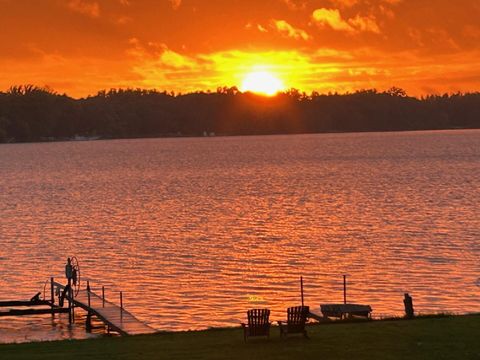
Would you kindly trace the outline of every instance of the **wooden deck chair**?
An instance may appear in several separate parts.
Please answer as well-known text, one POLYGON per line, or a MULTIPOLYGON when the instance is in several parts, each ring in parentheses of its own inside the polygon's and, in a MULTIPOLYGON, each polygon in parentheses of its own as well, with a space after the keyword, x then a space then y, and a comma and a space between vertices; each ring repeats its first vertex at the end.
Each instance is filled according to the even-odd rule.
POLYGON ((264 336, 269 337, 270 331, 270 327, 271 323, 269 321, 270 309, 252 309, 247 311, 247 318, 248 324, 242 323, 241 324, 244 330, 244 341, 246 342, 248 337, 255 337, 264 336))
POLYGON ((280 336, 285 337, 290 334, 303 334, 304 337, 308 339, 308 335, 305 326, 308 317, 309 311, 309 306, 297 306, 295 307, 291 307, 287 309, 287 318, 286 325, 283 321, 278 321, 280 329, 280 336))

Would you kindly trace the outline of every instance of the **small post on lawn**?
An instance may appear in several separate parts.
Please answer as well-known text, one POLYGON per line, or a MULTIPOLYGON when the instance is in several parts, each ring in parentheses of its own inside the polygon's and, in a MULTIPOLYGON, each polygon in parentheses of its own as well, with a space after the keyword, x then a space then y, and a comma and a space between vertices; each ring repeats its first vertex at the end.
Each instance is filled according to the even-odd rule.
POLYGON ((344 304, 347 304, 346 286, 346 275, 343 275, 343 292, 344 300, 344 304))
POLYGON ((413 299, 412 298, 408 293, 405 293, 404 296, 404 301, 403 299, 405 310, 405 318, 409 319, 413 319, 414 317, 413 299))
POLYGON ((304 295, 303 280, 303 276, 300 276, 300 280, 301 296, 301 304, 303 308, 304 305, 304 295))
POLYGON ((102 307, 105 307, 105 286, 102 286, 102 307))

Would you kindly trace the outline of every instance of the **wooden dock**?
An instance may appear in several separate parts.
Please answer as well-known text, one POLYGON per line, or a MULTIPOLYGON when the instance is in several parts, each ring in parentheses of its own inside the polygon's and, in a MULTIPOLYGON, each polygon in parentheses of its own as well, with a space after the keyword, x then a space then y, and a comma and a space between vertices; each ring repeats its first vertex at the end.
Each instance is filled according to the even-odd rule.
MULTIPOLYGON (((100 320, 110 329, 122 335, 129 335, 150 334, 158 331, 138 319, 129 312, 124 309, 121 300, 121 305, 119 306, 90 290, 88 285, 86 289, 81 290, 74 296, 67 295, 66 300, 71 302, 72 306, 81 308, 87 312, 87 322, 89 322, 92 315, 96 316, 100 320)), ((61 291, 65 291, 65 286, 56 282, 53 282, 53 286, 61 291)))
POLYGON ((70 311, 68 309, 53 305, 50 301, 38 300, 31 300, 29 301, 0 301, 0 309, 7 308, 7 310, 0 311, 0 317, 13 316, 38 315, 45 314, 67 313, 70 311))
POLYGON ((320 307, 321 314, 315 311, 310 311, 310 317, 316 320, 321 321, 331 317, 343 319, 348 318, 357 317, 361 317, 370 318, 372 309, 369 305, 351 304, 322 304, 320 307))
POLYGON ((64 285, 58 282, 52 277, 44 284, 43 293, 39 292, 28 301, 22 300, 0 301, 0 309, 6 308, 0 311, 0 317, 13 316, 21 316, 47 314, 53 315, 60 313, 68 313, 69 325, 75 321, 74 313, 76 308, 81 308, 87 313, 86 320, 86 326, 88 332, 92 329, 91 322, 92 315, 104 323, 108 332, 113 331, 123 335, 132 335, 156 333, 158 331, 138 319, 129 312, 124 309, 123 302, 123 292, 119 292, 120 298, 119 305, 105 299, 105 287, 102 286, 102 294, 101 296, 92 291, 88 280, 85 289, 80 288, 80 269, 78 260, 75 256, 67 258, 67 263, 65 266, 65 276, 68 284, 64 285), (50 296, 47 295, 48 283, 50 284, 50 296))

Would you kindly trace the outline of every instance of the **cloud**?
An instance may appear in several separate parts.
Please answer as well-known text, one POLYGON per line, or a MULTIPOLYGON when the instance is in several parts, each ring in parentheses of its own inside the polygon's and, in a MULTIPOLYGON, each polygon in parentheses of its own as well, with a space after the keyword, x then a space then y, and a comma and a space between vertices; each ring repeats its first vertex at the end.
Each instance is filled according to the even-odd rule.
POLYGON ((320 48, 314 52, 311 56, 313 60, 311 60, 315 63, 321 62, 324 63, 327 61, 342 61, 353 60, 354 58, 352 53, 348 51, 344 51, 331 48, 320 48))
POLYGON ((99 5, 96 1, 80 0, 70 0, 67 5, 69 9, 75 12, 94 18, 96 18, 100 16, 100 9, 99 5))
POLYGON ((273 20, 273 25, 277 30, 278 31, 285 36, 298 40, 301 39, 305 40, 309 40, 311 38, 309 37, 308 33, 301 29, 297 28, 294 27, 284 20, 273 20))
POLYGON ((344 31, 349 33, 370 32, 377 34, 381 32, 374 16, 372 15, 363 16, 359 15, 349 19, 343 19, 338 9, 331 9, 321 8, 314 11, 312 15, 313 20, 320 26, 328 26, 337 31, 344 31))
POLYGON ((185 54, 172 50, 162 43, 143 43, 133 37, 129 42, 131 49, 120 63, 117 58, 103 59, 44 53, 34 59, 19 61, 15 59, 0 59, 0 66, 9 77, 0 78, 0 87, 5 89, 13 84, 32 83, 40 85, 48 85, 61 92, 76 96, 85 96, 101 89, 113 87, 132 87, 153 88, 184 93, 188 92, 214 90, 220 86, 239 86, 248 72, 265 70, 277 74, 287 87, 294 87, 306 92, 317 91, 322 93, 354 91, 358 89, 376 88, 380 90, 387 89, 394 85, 406 89, 409 94, 418 95, 434 92, 478 90, 480 82, 480 65, 478 61, 480 50, 425 58, 420 54, 409 51, 399 53, 379 51, 372 47, 346 51, 333 48, 318 48, 314 52, 303 50, 280 50, 260 52, 236 50, 219 51, 210 53, 185 54))
POLYGON ((182 0, 168 0, 171 4, 173 9, 176 10, 179 8, 182 2, 182 0))
POLYGON ((214 89, 218 86, 241 84, 243 74, 256 64, 271 66, 287 85, 305 90, 348 91, 371 86, 386 88, 393 85, 404 87, 410 93, 419 94, 424 85, 442 91, 452 86, 465 91, 480 89, 480 27, 478 23, 480 1, 462 0, 457 4, 444 0, 438 1, 433 12, 429 1, 369 0, 264 0, 260 1, 166 0, 60 0, 29 1, 29 7, 17 0, 1 0, 0 22, 5 29, 16 29, 20 18, 26 24, 19 30, 0 37, 0 87, 32 82, 53 85, 56 89, 77 95, 87 94, 108 86, 154 87, 181 92, 214 89), (137 43, 127 41, 133 37, 138 37, 137 43), (474 50, 476 57, 465 54, 474 50), (179 6, 178 11, 170 10, 179 6))
POLYGON ((352 7, 358 4, 359 2, 359 0, 331 0, 331 2, 334 7, 347 8, 352 7))
POLYGON ((169 49, 165 46, 163 51, 159 57, 159 62, 163 65, 175 69, 191 69, 198 65, 196 62, 190 58, 182 55, 176 52, 169 49))
POLYGON ((255 25, 249 22, 249 23, 246 24, 245 28, 248 30, 252 29, 256 29, 260 32, 265 33, 269 31, 266 28, 260 24, 255 25))
POLYGON ((313 18, 316 23, 323 26, 328 25, 333 29, 338 31, 355 32, 355 30, 347 21, 343 20, 338 9, 331 9, 321 8, 315 10, 312 15, 313 18))
POLYGON ((281 0, 282 2, 286 4, 289 9, 293 10, 297 10, 304 9, 306 6, 306 1, 304 0, 281 0))
POLYGON ((157 45, 157 50, 147 46, 142 47, 138 40, 132 39, 131 43, 133 47, 130 53, 136 63, 131 70, 143 79, 137 86, 172 90, 176 92, 186 92, 202 90, 213 90, 220 86, 239 86, 247 74, 253 71, 266 71, 276 74, 288 86, 299 87, 298 78, 291 74, 300 74, 299 78, 308 77, 327 67, 311 64, 309 57, 298 51, 275 51, 255 52, 232 50, 192 55, 181 54, 168 49, 164 44, 157 45))
POLYGON ((192 58, 180 54, 168 48, 166 44, 161 43, 149 42, 146 44, 142 44, 140 40, 136 38, 129 39, 130 48, 127 50, 127 54, 138 60, 138 59, 147 60, 155 64, 155 66, 173 69, 179 69, 192 68, 197 65, 196 61, 192 58))
POLYGON ((358 15, 352 19, 349 20, 349 23, 354 27, 360 31, 376 33, 376 34, 380 34, 380 29, 374 17, 372 16, 362 16, 358 15))
POLYGON ((479 39, 480 39, 480 26, 470 25, 465 25, 462 30, 462 35, 468 38, 479 39))
POLYGON ((404 0, 378 0, 374 1, 362 0, 330 0, 331 5, 336 8, 351 8, 358 5, 361 6, 372 6, 377 5, 382 6, 382 4, 392 5, 396 5, 402 2, 404 0))
POLYGON ((262 25, 258 24, 257 27, 257 29, 261 32, 268 32, 268 30, 264 27, 262 25))
POLYGON ((0 79, 0 88, 7 88, 13 84, 20 84, 29 83, 41 86, 47 86, 61 93, 65 92, 76 97, 86 96, 92 94, 101 89, 124 87, 128 87, 132 84, 141 80, 138 75, 130 72, 127 64, 114 59, 93 59, 86 57, 77 56, 71 57, 63 56, 56 53, 43 53, 40 57, 31 62, 13 60, 11 61, 0 59, 0 67, 13 75, 9 79, 0 79))
POLYGON ((383 0, 383 2, 388 4, 395 5, 399 4, 400 3, 404 1, 402 0, 383 0))
POLYGON ((132 18, 127 16, 120 15, 118 16, 114 16, 113 19, 114 23, 118 24, 119 25, 124 25, 131 22, 132 20, 132 18))

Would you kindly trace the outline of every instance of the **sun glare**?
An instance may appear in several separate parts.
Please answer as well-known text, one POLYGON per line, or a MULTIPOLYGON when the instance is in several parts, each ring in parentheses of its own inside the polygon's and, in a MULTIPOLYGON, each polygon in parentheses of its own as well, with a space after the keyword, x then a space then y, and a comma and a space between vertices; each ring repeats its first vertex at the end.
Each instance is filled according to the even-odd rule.
POLYGON ((276 77, 271 73, 266 71, 256 71, 250 73, 246 75, 242 83, 240 90, 243 92, 248 91, 268 96, 272 96, 276 94, 284 89, 284 85, 281 80, 276 77))

